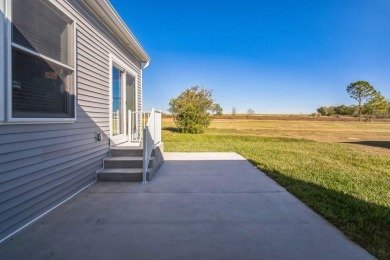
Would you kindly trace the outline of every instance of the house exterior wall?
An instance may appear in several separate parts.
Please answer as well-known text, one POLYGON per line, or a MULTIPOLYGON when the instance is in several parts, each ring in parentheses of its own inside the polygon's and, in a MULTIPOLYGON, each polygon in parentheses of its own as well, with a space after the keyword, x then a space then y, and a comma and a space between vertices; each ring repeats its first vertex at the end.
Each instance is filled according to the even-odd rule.
POLYGON ((96 171, 103 167, 103 159, 109 155, 109 77, 110 73, 109 62, 110 54, 115 56, 137 73, 138 102, 137 107, 142 110, 142 78, 141 63, 115 37, 111 32, 102 25, 87 7, 77 0, 52 0, 55 4, 68 12, 76 22, 76 68, 77 106, 76 122, 70 123, 4 124, 0 124, 0 241, 89 185, 96 181, 96 171), (97 142, 95 137, 97 131, 104 132, 103 141, 97 142))

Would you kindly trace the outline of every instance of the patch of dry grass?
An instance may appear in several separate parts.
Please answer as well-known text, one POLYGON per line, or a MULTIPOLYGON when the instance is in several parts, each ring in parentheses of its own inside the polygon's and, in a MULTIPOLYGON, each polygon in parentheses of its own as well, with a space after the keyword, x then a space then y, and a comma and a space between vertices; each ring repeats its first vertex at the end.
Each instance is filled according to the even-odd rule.
MULTIPOLYGON (((350 144, 357 149, 371 153, 382 154, 390 156, 390 149, 386 147, 390 145, 390 123, 378 122, 343 122, 337 121, 333 122, 315 121, 297 121, 275 120, 250 120, 240 119, 236 120, 224 119, 218 119, 213 121, 206 134, 225 135, 242 135, 272 137, 283 137, 304 139, 322 142, 334 142, 350 144), (375 144, 372 142, 379 142, 375 144)), ((175 127, 173 120, 170 118, 164 118, 163 123, 165 127, 175 127)))

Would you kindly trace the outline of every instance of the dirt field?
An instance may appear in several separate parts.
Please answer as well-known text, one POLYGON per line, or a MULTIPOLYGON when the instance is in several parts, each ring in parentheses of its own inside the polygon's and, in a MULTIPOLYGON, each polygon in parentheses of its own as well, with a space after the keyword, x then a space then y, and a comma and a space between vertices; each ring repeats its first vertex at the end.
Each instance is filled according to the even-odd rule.
MULTIPOLYGON (((220 119, 239 120, 266 120, 299 121, 340 121, 357 122, 360 120, 356 117, 350 116, 341 116, 337 115, 333 116, 326 116, 302 114, 257 114, 253 115, 243 114, 238 114, 234 115, 228 115, 216 116, 215 119, 220 120, 220 119)), ((386 122, 390 123, 390 118, 376 118, 370 121, 377 122, 386 122)), ((163 114, 163 118, 173 118, 172 115, 167 114, 163 114)), ((363 117, 362 120, 363 122, 367 122, 369 120, 363 117)))
MULTIPOLYGON (((299 138, 322 142, 331 142, 344 143, 348 145, 352 145, 359 149, 364 151, 390 155, 390 122, 367 122, 345 121, 316 121, 294 120, 260 120, 236 119, 215 119, 207 131, 208 134, 225 135, 225 134, 234 135, 251 135, 258 136, 281 137, 299 138)), ((174 123, 172 118, 163 118, 163 126, 169 128, 174 128, 174 123)))

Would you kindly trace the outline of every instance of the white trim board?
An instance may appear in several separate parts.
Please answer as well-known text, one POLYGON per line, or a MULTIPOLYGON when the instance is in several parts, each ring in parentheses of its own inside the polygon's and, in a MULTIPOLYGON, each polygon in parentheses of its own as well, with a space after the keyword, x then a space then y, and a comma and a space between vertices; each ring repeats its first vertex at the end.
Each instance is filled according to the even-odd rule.
POLYGON ((0 0, 0 53, 0 95, 1 93, 0 100, 0 122, 4 121, 5 119, 5 95, 1 94, 5 91, 6 80, 5 61, 6 59, 5 54, 6 56, 5 43, 6 39, 5 34, 5 17, 6 17, 4 12, 5 10, 5 4, 4 0, 0 0))

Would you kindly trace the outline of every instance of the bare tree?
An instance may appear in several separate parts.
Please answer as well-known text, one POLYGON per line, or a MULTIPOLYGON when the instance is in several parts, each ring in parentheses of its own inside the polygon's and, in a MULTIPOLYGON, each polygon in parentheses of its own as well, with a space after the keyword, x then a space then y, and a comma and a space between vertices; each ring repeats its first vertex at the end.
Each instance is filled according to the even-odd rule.
POLYGON ((247 114, 251 115, 255 114, 255 111, 253 109, 249 108, 247 111, 247 114))
POLYGON ((235 116, 236 114, 236 107, 233 106, 232 109, 232 115, 235 116))

